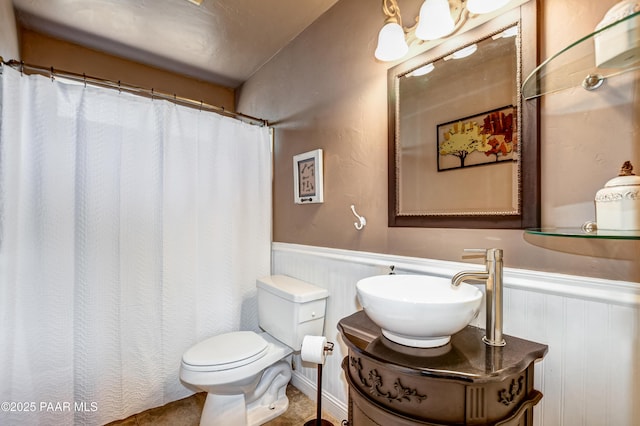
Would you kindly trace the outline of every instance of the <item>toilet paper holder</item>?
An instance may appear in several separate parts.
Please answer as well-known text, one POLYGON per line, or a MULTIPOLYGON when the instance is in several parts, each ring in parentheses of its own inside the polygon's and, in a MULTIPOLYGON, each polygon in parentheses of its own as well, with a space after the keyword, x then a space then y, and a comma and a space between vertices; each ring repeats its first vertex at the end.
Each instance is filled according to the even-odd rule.
POLYGON ((332 352, 334 347, 334 343, 332 342, 327 342, 324 348, 324 351, 327 352, 332 352))
MULTIPOLYGON (((331 422, 322 418, 322 410, 321 406, 322 396, 322 363, 317 363, 317 400, 316 418, 308 421, 304 423, 304 426, 334 426, 331 422)), ((334 347, 334 343, 327 341, 324 347, 324 352, 328 353, 332 352, 334 347)))

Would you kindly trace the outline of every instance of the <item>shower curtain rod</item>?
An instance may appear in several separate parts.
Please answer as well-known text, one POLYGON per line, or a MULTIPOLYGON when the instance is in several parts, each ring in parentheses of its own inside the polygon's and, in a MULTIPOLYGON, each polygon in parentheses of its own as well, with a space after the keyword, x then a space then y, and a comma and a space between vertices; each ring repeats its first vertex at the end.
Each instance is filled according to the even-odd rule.
POLYGON ((66 79, 96 86, 119 90, 142 96, 167 100, 174 103, 198 109, 214 112, 218 114, 238 119, 247 123, 262 126, 268 126, 268 121, 240 113, 228 111, 223 107, 211 105, 203 102, 190 99, 157 91, 127 84, 99 78, 71 72, 54 69, 53 67, 47 68, 40 66, 25 63, 21 61, 13 60, 5 61, 0 55, 0 64, 8 66, 20 71, 22 73, 35 73, 48 76, 53 80, 56 76, 66 79))

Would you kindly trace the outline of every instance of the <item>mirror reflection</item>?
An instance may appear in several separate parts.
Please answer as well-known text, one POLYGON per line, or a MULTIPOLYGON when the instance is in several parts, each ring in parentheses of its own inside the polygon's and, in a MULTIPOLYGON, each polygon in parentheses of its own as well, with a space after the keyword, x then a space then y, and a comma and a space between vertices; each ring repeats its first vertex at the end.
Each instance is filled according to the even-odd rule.
POLYGON ((535 114, 526 113, 525 118, 531 122, 525 123, 520 92, 523 59, 521 45, 524 38, 522 20, 518 19, 489 23, 440 46, 389 70, 390 112, 390 190, 390 226, 478 227, 525 227, 522 216, 527 207, 527 197, 537 197, 523 193, 523 175, 536 176, 536 160, 537 133, 531 131, 535 126, 535 114), (441 218, 451 218, 450 223, 443 223, 441 218))
POLYGON ((399 134, 397 158, 399 174, 399 213, 428 215, 449 214, 519 214, 518 104, 516 35, 517 25, 465 47, 444 57, 398 76, 398 118, 399 134))

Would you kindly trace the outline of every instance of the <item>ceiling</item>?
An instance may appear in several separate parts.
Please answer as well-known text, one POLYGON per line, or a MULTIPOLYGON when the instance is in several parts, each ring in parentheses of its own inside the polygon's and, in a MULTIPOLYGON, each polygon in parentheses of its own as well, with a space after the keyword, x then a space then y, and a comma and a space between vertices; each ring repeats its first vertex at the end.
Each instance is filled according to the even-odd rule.
POLYGON ((125 58, 225 86, 235 88, 245 81, 338 0, 203 0, 199 6, 197 0, 12 0, 18 21, 23 27, 125 58))

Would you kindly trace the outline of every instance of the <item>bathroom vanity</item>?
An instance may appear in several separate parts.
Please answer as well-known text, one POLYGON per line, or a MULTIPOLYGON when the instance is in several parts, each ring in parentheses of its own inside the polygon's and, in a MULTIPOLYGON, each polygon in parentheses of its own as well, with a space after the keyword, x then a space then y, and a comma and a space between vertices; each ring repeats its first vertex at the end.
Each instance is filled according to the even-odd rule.
POLYGON ((447 345, 434 348, 413 348, 397 344, 383 337, 379 327, 372 322, 362 310, 339 321, 338 328, 348 348, 348 353, 342 364, 349 387, 349 426, 381 425, 386 426, 433 425, 493 425, 518 426, 533 425, 533 407, 542 399, 542 394, 534 388, 534 363, 547 353, 548 346, 505 335, 506 345, 501 347, 487 346, 482 340, 484 330, 469 326, 453 336, 447 345))

